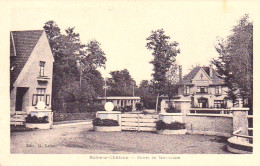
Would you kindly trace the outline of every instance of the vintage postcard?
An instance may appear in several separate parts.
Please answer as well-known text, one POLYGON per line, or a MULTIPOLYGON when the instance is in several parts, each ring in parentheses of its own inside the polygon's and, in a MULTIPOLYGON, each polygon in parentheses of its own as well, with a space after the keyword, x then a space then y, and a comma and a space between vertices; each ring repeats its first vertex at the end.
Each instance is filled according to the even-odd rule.
POLYGON ((258 152, 256 143, 257 131, 257 105, 258 59, 256 55, 259 23, 257 19, 259 9, 257 1, 144 1, 79 1, 17 1, 9 2, 0 0, 3 26, 1 34, 4 51, 1 64, 2 81, 1 85, 2 95, 3 114, 0 118, 1 130, 1 147, 0 165, 97 165, 101 164, 110 165, 136 162, 151 165, 187 164, 191 162, 210 165, 228 165, 232 164, 258 165, 257 157, 258 152))

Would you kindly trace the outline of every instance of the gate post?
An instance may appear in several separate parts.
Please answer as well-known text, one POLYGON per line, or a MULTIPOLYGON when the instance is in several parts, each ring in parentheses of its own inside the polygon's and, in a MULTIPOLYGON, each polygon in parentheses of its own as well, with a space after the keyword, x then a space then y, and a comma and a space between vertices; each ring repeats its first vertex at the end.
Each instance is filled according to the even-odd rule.
POLYGON ((248 121, 247 117, 249 108, 231 108, 231 109, 233 113, 233 131, 235 131, 239 129, 240 128, 242 129, 241 134, 244 135, 248 135, 248 121))
POLYGON ((174 101, 176 104, 176 108, 181 110, 183 120, 183 124, 184 122, 187 129, 186 118, 187 114, 190 113, 191 104, 191 100, 183 100, 179 99, 181 100, 174 100, 174 101))

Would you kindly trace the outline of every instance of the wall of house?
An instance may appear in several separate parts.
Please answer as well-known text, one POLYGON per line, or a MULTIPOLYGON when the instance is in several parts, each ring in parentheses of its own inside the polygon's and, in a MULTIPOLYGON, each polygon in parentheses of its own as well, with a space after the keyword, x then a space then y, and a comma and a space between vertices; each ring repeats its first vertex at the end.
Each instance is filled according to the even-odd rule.
MULTIPOLYGON (((43 33, 31 54, 23 69, 22 70, 14 84, 14 88, 11 92, 11 111, 15 111, 15 100, 16 88, 19 87, 29 87, 29 88, 26 95, 25 96, 23 106, 24 104, 24 111, 30 112, 30 110, 34 110, 35 108, 36 107, 32 106, 32 102, 33 94, 37 94, 37 88, 46 88, 46 94, 50 94, 51 97, 52 93, 52 83, 53 69, 53 65, 54 59, 48 42, 47 37, 45 32, 43 32, 43 33), (39 77, 40 66, 39 65, 40 61, 45 61, 44 74, 44 75, 49 77, 48 82, 44 84, 39 84, 38 80, 37 82, 37 77, 39 77)), ((49 108, 51 108, 51 100, 50 98, 50 103, 49 108)))
MULTIPOLYGON (((208 87, 208 93, 202 94, 195 93, 197 92, 197 86, 201 86, 199 85, 195 86, 194 86, 190 88, 190 90, 191 94, 195 94, 193 95, 194 99, 194 105, 197 106, 199 105, 198 100, 198 98, 204 97, 209 99, 208 100, 209 107, 214 107, 214 100, 224 100, 224 99, 227 95, 228 88, 226 87, 222 87, 222 93, 221 95, 217 94, 215 94, 215 86, 212 86, 208 87)), ((191 99, 191 95, 187 96, 183 96, 182 94, 182 98, 187 99, 191 99)))
POLYGON ((16 97, 16 87, 15 87, 11 90, 10 95, 10 111, 13 112, 15 111, 15 107, 16 97))

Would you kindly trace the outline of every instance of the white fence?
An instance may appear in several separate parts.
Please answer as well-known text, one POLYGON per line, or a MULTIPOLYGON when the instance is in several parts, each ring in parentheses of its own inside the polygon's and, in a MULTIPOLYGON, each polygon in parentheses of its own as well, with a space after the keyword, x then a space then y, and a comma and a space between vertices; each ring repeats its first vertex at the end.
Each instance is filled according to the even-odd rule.
POLYGON ((219 109, 215 108, 190 108, 190 114, 232 114, 232 110, 230 109, 225 109, 217 108, 219 109))
POLYGON ((158 115, 152 115, 146 114, 148 115, 140 114, 121 114, 121 130, 126 130, 143 131, 156 131, 156 123, 155 123, 158 119, 158 115))

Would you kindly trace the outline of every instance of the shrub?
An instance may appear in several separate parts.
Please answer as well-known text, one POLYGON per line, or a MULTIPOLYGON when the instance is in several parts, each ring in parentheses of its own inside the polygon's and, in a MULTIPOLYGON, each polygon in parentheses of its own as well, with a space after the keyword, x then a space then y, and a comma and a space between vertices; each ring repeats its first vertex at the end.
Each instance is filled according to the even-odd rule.
POLYGON ((93 121, 93 125, 96 126, 119 126, 119 125, 118 121, 110 119, 105 119, 95 118, 93 121))
POLYGON ((141 103, 137 102, 139 103, 136 103, 136 110, 138 111, 142 111, 144 108, 141 103))
POLYGON ((158 130, 162 130, 166 129, 166 123, 161 120, 160 120, 156 122, 156 129, 158 130))
POLYGON ((182 111, 173 106, 171 106, 165 110, 167 111, 165 112, 170 113, 180 113, 182 111))
POLYGON ((120 111, 121 112, 122 111, 122 107, 117 106, 115 107, 114 107, 113 111, 120 111))
POLYGON ((26 118, 26 123, 49 123, 48 118, 48 116, 40 117, 28 115, 26 118))
POLYGON ((132 106, 127 106, 123 107, 121 112, 131 112, 132 110, 132 106))
POLYGON ((185 129, 185 123, 181 123, 176 121, 169 124, 166 123, 161 120, 160 120, 156 122, 156 129, 159 130, 166 130, 166 129, 170 130, 174 130, 185 129))
POLYGON ((53 120, 54 122, 63 121, 79 120, 93 119, 95 118, 95 114, 94 112, 90 112, 74 113, 68 113, 64 112, 66 113, 60 112, 54 112, 53 115, 53 120))
POLYGON ((185 129, 185 125, 186 124, 182 123, 176 121, 174 122, 173 122, 169 124, 166 125, 169 130, 174 130, 185 129))

